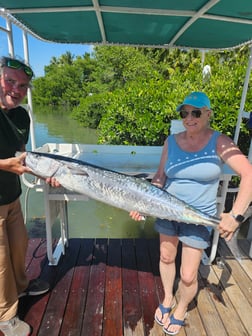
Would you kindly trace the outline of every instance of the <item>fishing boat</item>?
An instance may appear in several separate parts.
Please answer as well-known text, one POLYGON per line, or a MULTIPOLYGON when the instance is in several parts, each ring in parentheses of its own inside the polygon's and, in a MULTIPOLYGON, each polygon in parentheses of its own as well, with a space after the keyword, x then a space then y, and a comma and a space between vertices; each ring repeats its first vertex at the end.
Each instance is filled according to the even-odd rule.
MULTIPOLYGON (((158 269, 158 240, 92 239, 68 239, 67 226, 72 224, 67 222, 67 205, 69 201, 77 200, 79 196, 63 190, 52 191, 49 187, 39 184, 34 187, 45 194, 46 228, 46 240, 40 239, 30 240, 27 258, 27 271, 31 278, 41 275, 51 283, 52 291, 38 300, 23 299, 20 306, 21 316, 34 327, 33 335, 162 335, 162 331, 155 324, 153 320, 154 312, 162 295, 161 284, 158 269), (53 240, 51 230, 54 218, 59 212, 62 226, 60 239, 53 240)), ((198 0, 191 2, 184 0, 174 2, 163 0, 154 2, 144 1, 128 1, 124 4, 110 0, 103 2, 97 0, 77 1, 70 5, 63 1, 57 1, 57 7, 41 0, 36 1, 36 7, 27 1, 0 0, 0 15, 6 19, 6 27, 0 28, 7 33, 8 37, 10 55, 15 55, 12 36, 12 24, 16 25, 23 31, 24 59, 29 62, 27 35, 50 41, 92 44, 144 46, 159 48, 196 48, 201 50, 228 49, 252 43, 252 0, 237 1, 223 0, 198 0)), ((241 264, 236 261, 216 233, 211 251, 205 262, 199 268, 200 288, 197 298, 189 308, 190 326, 185 327, 185 334, 202 335, 252 335, 251 317, 252 307, 251 285, 252 275, 251 256, 252 258, 252 225, 250 225, 247 237, 242 240, 242 247, 248 256, 241 264)), ((32 122, 31 140, 33 149, 79 158, 87 151, 91 161, 95 159, 97 150, 101 155, 105 167, 111 163, 111 157, 119 148, 111 146, 97 146, 95 149, 84 144, 44 144, 41 148, 37 148, 33 130, 32 105, 32 94, 28 91, 28 107, 32 122)), ((120 167, 119 162, 112 164, 122 171, 153 173, 157 165, 157 158, 160 154, 160 148, 132 148, 126 146, 122 162, 129 156, 135 164, 130 167, 130 161, 126 162, 125 167, 120 167), (143 160, 142 150, 153 155, 151 165, 143 160), (144 163, 145 167, 138 167, 144 163)), ((252 64, 252 46, 251 48, 243 87, 234 140, 238 141, 241 121, 250 118, 250 113, 244 110, 252 64)), ((229 171, 223 171, 223 182, 219 202, 221 211, 224 206, 228 190, 228 183, 233 173, 229 171)), ((252 159, 252 147, 248 156, 252 159)))

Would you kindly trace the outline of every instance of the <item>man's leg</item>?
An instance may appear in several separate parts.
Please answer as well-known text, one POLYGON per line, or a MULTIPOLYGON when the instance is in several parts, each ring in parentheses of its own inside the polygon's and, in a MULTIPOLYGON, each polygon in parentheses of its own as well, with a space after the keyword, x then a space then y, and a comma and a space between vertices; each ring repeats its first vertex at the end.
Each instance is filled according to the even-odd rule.
POLYGON ((9 211, 7 226, 7 236, 8 236, 10 252, 15 279, 17 291, 18 295, 19 294, 24 291, 27 287, 29 283, 25 271, 25 261, 28 243, 28 237, 26 228, 24 222, 20 201, 16 200, 15 202, 11 203, 9 211))
POLYGON ((17 312, 18 300, 17 290, 15 276, 13 269, 12 256, 12 252, 9 246, 9 242, 7 226, 8 215, 10 210, 10 205, 0 206, 0 321, 5 321, 9 320, 15 316, 17 312))

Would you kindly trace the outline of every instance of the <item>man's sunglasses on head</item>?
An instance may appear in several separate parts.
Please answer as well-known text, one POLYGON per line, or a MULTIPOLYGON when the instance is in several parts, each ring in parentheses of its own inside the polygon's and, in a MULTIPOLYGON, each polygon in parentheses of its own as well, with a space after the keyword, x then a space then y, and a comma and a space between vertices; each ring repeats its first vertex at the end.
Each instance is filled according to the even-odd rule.
POLYGON ((28 77, 32 78, 34 74, 31 68, 23 63, 17 60, 9 58, 6 58, 5 61, 4 66, 14 69, 23 69, 23 70, 28 77))

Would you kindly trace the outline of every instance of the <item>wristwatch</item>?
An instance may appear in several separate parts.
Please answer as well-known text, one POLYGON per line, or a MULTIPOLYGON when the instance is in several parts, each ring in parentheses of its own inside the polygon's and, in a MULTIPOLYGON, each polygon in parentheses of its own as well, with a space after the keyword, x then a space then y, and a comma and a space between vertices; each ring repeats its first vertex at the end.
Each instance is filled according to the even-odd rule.
POLYGON ((239 214, 235 215, 231 210, 230 214, 240 225, 245 219, 245 217, 243 215, 239 214))

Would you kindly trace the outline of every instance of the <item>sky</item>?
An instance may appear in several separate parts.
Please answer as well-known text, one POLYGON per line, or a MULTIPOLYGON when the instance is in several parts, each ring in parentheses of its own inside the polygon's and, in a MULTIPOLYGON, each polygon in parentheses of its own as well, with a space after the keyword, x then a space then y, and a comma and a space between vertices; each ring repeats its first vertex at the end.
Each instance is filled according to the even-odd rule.
MULTIPOLYGON (((87 52, 92 53, 92 45, 74 44, 64 44, 48 42, 45 42, 35 38, 28 34, 29 58, 29 62, 35 74, 35 77, 44 76, 44 66, 49 65, 52 57, 58 57, 65 53, 69 51, 72 55, 77 56, 82 56, 87 52)), ((15 57, 16 57, 22 60, 24 59, 22 31, 16 26, 12 25, 13 29, 14 51, 15 57)), ((0 56, 9 56, 7 37, 6 33, 0 30, 0 56)), ((5 20, 0 16, 0 26, 6 28, 5 20)))

